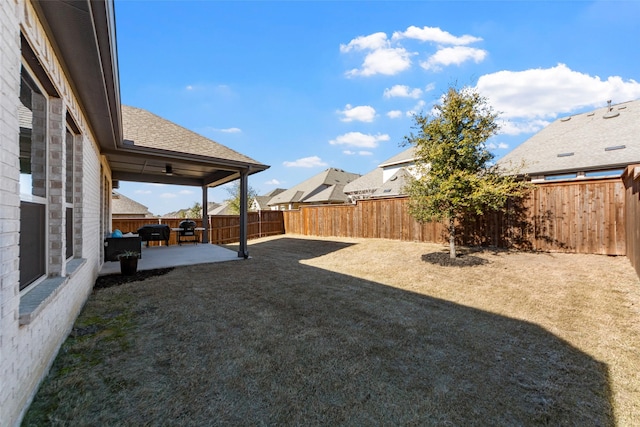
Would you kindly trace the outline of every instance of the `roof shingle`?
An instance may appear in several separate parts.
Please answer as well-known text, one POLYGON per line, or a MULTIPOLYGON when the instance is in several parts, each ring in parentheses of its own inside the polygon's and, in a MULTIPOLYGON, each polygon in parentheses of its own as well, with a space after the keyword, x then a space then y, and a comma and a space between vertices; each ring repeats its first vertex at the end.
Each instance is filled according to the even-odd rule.
POLYGON ((534 175, 621 168, 629 164, 640 162, 640 100, 637 100, 597 109, 593 111, 558 119, 517 147, 496 163, 508 169, 519 168, 518 173, 534 175), (519 166, 524 160, 524 167, 519 166))

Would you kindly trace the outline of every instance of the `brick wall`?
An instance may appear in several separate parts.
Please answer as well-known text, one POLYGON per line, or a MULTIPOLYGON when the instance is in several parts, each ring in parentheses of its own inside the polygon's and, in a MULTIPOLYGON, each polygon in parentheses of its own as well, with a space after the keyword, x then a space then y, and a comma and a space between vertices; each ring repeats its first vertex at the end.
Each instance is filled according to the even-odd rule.
POLYGON ((0 426, 16 425, 22 417, 90 293, 102 263, 101 259, 103 211, 101 204, 102 182, 110 183, 109 168, 100 154, 98 147, 74 96, 70 83, 66 81, 59 62, 28 0, 5 0, 0 3, 0 268, 0 426), (20 42, 21 27, 26 39, 36 53, 61 98, 48 98, 47 137, 49 148, 46 167, 50 176, 47 183, 48 221, 48 239, 47 275, 61 284, 46 298, 35 315, 21 323, 21 302, 27 298, 19 292, 20 167, 19 162, 19 128, 18 113, 21 63, 20 42), (64 146, 66 113, 70 115, 81 133, 74 138, 76 161, 74 168, 74 256, 82 259, 72 260, 74 267, 70 269, 65 256, 65 153, 64 146))
POLYGON ((18 368, 15 355, 18 340, 19 274, 18 266, 19 210, 19 125, 18 114, 20 75, 20 50, 19 27, 21 6, 12 0, 0 3, 0 226, 0 384, 0 424, 5 424, 4 420, 11 420, 16 410, 15 403, 16 392, 15 386, 6 379, 15 379, 18 368))

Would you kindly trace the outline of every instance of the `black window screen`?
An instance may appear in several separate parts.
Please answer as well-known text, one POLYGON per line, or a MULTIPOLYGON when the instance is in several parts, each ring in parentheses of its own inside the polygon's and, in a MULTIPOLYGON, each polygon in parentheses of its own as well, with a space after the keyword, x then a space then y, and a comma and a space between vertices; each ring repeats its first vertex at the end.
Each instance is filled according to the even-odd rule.
POLYGON ((19 254, 20 258, 19 262, 20 272, 20 290, 21 290, 46 273, 45 266, 45 215, 46 209, 45 205, 23 201, 20 205, 20 247, 19 254))

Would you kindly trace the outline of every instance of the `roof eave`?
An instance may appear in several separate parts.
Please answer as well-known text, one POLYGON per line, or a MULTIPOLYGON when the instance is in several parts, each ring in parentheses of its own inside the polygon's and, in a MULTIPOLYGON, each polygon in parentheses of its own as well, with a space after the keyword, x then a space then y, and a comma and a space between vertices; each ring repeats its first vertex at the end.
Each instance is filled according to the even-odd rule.
POLYGON ((564 169, 549 170, 537 171, 528 171, 519 173, 518 176, 529 175, 527 176, 544 175, 551 175, 566 174, 582 172, 592 172, 603 171, 613 169, 622 169, 628 166, 633 164, 640 163, 640 159, 636 161, 624 162, 605 164, 600 165, 586 166, 576 167, 564 169))
POLYGON ((120 109, 120 96, 113 1, 69 0, 52 1, 34 0, 33 5, 77 97, 79 104, 87 119, 98 144, 104 149, 115 148, 122 139, 122 125, 120 109))

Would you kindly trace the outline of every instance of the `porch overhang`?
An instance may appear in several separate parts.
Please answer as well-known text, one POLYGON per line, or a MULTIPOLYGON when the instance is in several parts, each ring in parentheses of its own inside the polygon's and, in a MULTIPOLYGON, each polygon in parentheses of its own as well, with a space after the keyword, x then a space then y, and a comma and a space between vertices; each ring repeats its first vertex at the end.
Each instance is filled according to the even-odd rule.
POLYGON ((35 10, 44 28, 84 113, 97 142, 102 149, 115 148, 122 139, 122 127, 120 107, 120 96, 113 1, 69 0, 47 1, 32 1, 35 10))
POLYGON ((244 170, 250 175, 267 169, 269 166, 256 163, 239 162, 229 160, 145 147, 122 147, 117 150, 109 150, 104 152, 111 169, 111 174, 113 180, 205 187, 215 187, 239 179, 244 170), (168 165, 170 168, 170 172, 166 170, 168 165))

